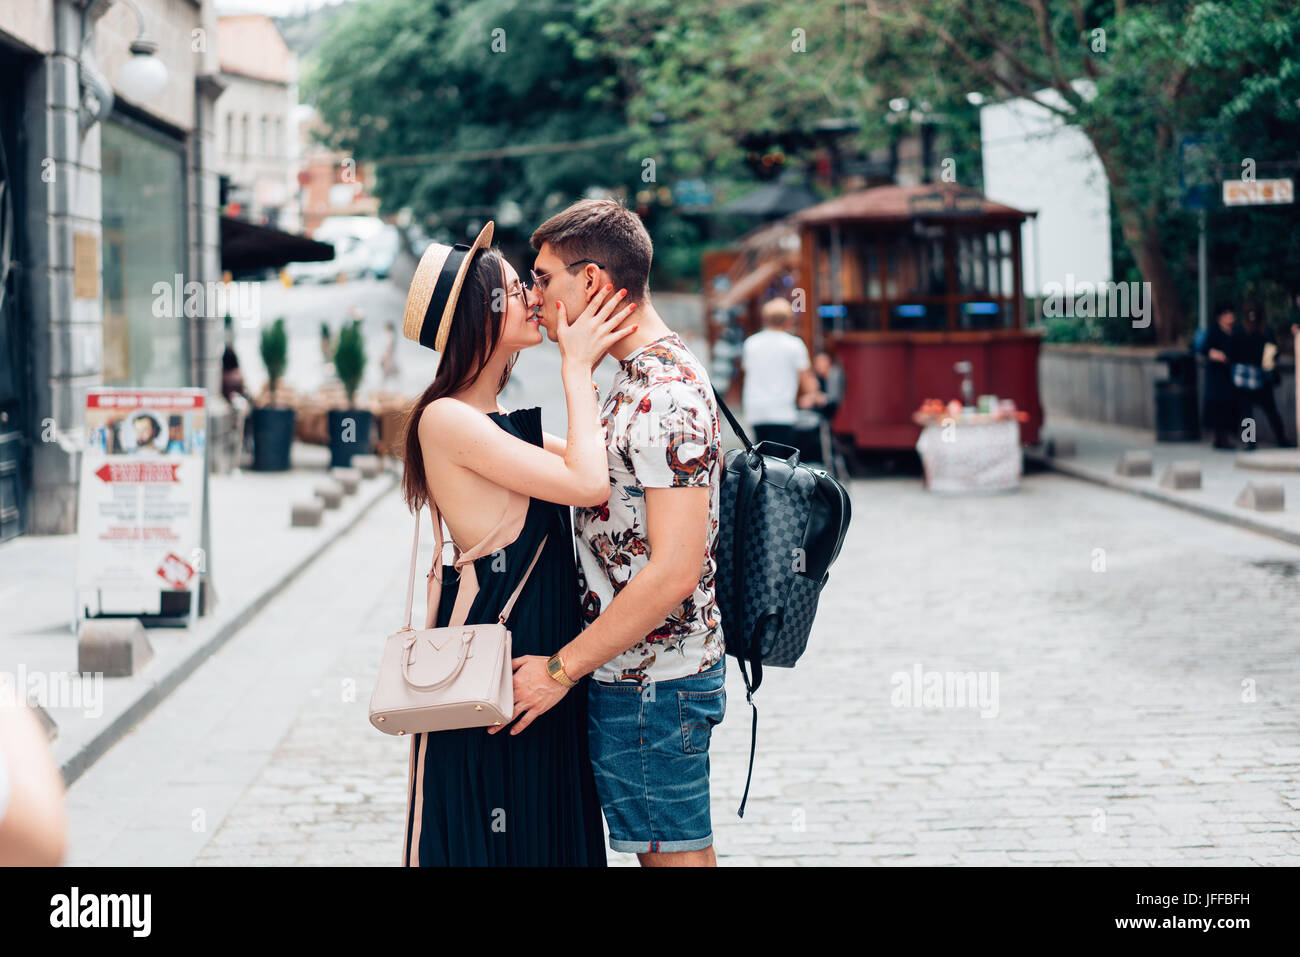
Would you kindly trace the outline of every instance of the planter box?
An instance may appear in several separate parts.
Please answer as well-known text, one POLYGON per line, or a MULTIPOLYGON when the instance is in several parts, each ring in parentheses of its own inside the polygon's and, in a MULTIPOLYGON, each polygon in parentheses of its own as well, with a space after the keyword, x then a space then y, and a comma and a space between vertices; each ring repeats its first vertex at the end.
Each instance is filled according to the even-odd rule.
POLYGON ((290 469, 290 455, 294 431, 294 409, 258 408, 252 411, 252 426, 254 442, 253 469, 259 471, 284 471, 290 469))
POLYGON ((372 426, 374 417, 370 409, 332 409, 328 414, 329 445, 331 453, 331 467, 338 468, 350 466, 354 454, 369 454, 373 449, 372 426))

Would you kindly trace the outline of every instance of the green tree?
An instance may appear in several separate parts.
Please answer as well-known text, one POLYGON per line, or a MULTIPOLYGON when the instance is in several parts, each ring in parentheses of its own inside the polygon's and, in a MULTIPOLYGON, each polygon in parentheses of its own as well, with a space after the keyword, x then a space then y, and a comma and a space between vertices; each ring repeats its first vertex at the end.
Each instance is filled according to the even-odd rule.
MULTIPOLYGON (((1290 0, 1152 0, 1143 3, 1108 0, 871 0, 863 4, 814 0, 800 6, 714 0, 645 0, 633 6, 612 0, 581 0, 580 21, 601 38, 579 52, 603 57, 618 49, 620 73, 632 99, 628 109, 644 148, 683 149, 705 164, 735 161, 739 137, 757 127, 814 126, 819 119, 850 116, 858 120, 864 145, 887 143, 890 99, 904 97, 926 117, 961 117, 969 92, 995 97, 1032 97, 1090 138, 1104 168, 1124 243, 1143 279, 1152 283, 1155 335, 1167 343, 1186 328, 1185 294, 1170 261, 1179 262, 1192 234, 1179 210, 1178 147, 1183 133, 1225 133, 1227 153, 1237 149, 1230 138, 1268 114, 1293 127, 1300 111, 1300 9, 1290 0), (671 141, 666 144, 647 121, 656 114, 670 119, 671 141)), ((970 140, 967 114, 959 141, 970 140)))
POLYGON ((409 206, 418 217, 452 228, 454 235, 499 213, 506 202, 518 204, 519 225, 526 229, 592 187, 628 188, 639 171, 624 155, 627 136, 620 79, 609 57, 576 58, 570 37, 550 26, 567 16, 568 4, 549 0, 523 5, 507 0, 365 0, 344 15, 319 48, 304 83, 327 130, 326 143, 362 162, 376 162, 376 192, 387 211, 409 206))

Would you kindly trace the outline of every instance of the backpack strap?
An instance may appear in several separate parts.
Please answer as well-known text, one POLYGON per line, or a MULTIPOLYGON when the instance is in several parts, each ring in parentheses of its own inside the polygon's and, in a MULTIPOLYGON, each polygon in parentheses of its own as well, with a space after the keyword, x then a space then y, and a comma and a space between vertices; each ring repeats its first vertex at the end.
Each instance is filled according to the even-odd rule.
MULTIPOLYGON (((748 554, 750 523, 745 520, 755 492, 764 475, 764 460, 715 387, 714 394, 719 407, 736 435, 745 446, 744 466, 739 473, 740 485, 737 492, 733 521, 732 562, 732 594, 736 607, 746 607, 743 568, 743 562, 736 560, 737 556, 748 554)), ((767 619, 766 612, 756 623, 753 633, 742 637, 736 656, 746 691, 746 700, 751 708, 751 743, 746 782, 737 816, 743 818, 751 784, 756 748, 757 726, 757 708, 752 696, 762 682, 761 650, 758 639, 767 619)))
POLYGON ((721 394, 713 387, 714 396, 719 407, 733 431, 742 442, 747 451, 752 450, 753 445, 747 434, 725 402, 721 394))
MULTIPOLYGON (((763 476, 763 457, 750 447, 745 453, 745 465, 740 472, 741 483, 737 492, 732 549, 732 594, 738 607, 746 607, 743 568, 743 562, 736 560, 738 556, 748 554, 750 523, 744 520, 755 491, 763 476)), ((753 766, 756 752, 757 708, 752 696, 762 682, 761 650, 757 640, 762 623, 761 618, 752 633, 743 637, 737 658, 746 691, 746 700, 751 708, 751 746, 745 787, 737 816, 743 818, 752 779, 753 766), (747 660, 753 675, 746 671, 747 660)))

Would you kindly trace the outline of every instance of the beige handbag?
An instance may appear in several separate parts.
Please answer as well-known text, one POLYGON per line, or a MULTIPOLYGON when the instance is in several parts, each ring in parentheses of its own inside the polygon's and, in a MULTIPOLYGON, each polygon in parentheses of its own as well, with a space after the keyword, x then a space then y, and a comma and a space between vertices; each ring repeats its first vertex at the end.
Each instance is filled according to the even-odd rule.
MULTIPOLYGON (((370 704, 370 721, 379 731, 399 735, 504 724, 510 720, 514 710, 511 635, 505 624, 545 546, 545 536, 521 580, 507 600, 495 623, 464 625, 477 588, 471 559, 457 552, 454 566, 461 572, 453 611, 447 627, 434 628, 442 589, 433 571, 424 630, 411 629, 411 619, 420 518, 417 508, 403 627, 388 637, 370 704)), ((434 570, 442 563, 443 542, 440 513, 432 506, 435 535, 434 570)))

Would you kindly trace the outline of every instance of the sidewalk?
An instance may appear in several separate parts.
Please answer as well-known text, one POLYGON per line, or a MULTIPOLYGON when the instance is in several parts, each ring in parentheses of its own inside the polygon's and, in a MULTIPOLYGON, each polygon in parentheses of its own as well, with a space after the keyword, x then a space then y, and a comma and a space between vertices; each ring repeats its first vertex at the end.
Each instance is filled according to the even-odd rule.
MULTIPOLYGON (((292 502, 308 498, 328 471, 329 449, 295 442, 292 454, 293 470, 282 473, 245 472, 210 476, 211 553, 209 557, 215 600, 211 613, 198 619, 194 628, 151 628, 146 630, 155 657, 135 676, 103 679, 101 708, 47 708, 59 731, 51 750, 69 785, 221 646, 267 602, 314 561, 327 546, 356 523, 381 498, 392 493, 398 473, 384 470, 377 478, 367 480, 335 510, 325 510, 320 527, 290 527, 292 502)), ((23 536, 0 547, 0 672, 15 673, 20 665, 29 674, 55 675, 77 671, 77 638, 73 632, 77 535, 23 536)))
POLYGON ((1267 447, 1248 453, 1213 449, 1208 442, 1156 442, 1151 431, 1053 417, 1043 426, 1043 444, 1025 453, 1027 457, 1057 471, 1194 512, 1199 515, 1300 545, 1300 454, 1295 450, 1278 450, 1267 447), (1281 484, 1285 495, 1283 511, 1261 512, 1235 505, 1238 495, 1250 483, 1281 484), (1200 465, 1202 487, 1193 491, 1160 487, 1161 478, 1174 462, 1194 462, 1200 465), (1150 477, 1137 478, 1118 475, 1115 468, 1124 451, 1150 451, 1154 468, 1150 477), (1075 454, 1055 457, 1045 454, 1047 439, 1065 439, 1074 441, 1075 454))

